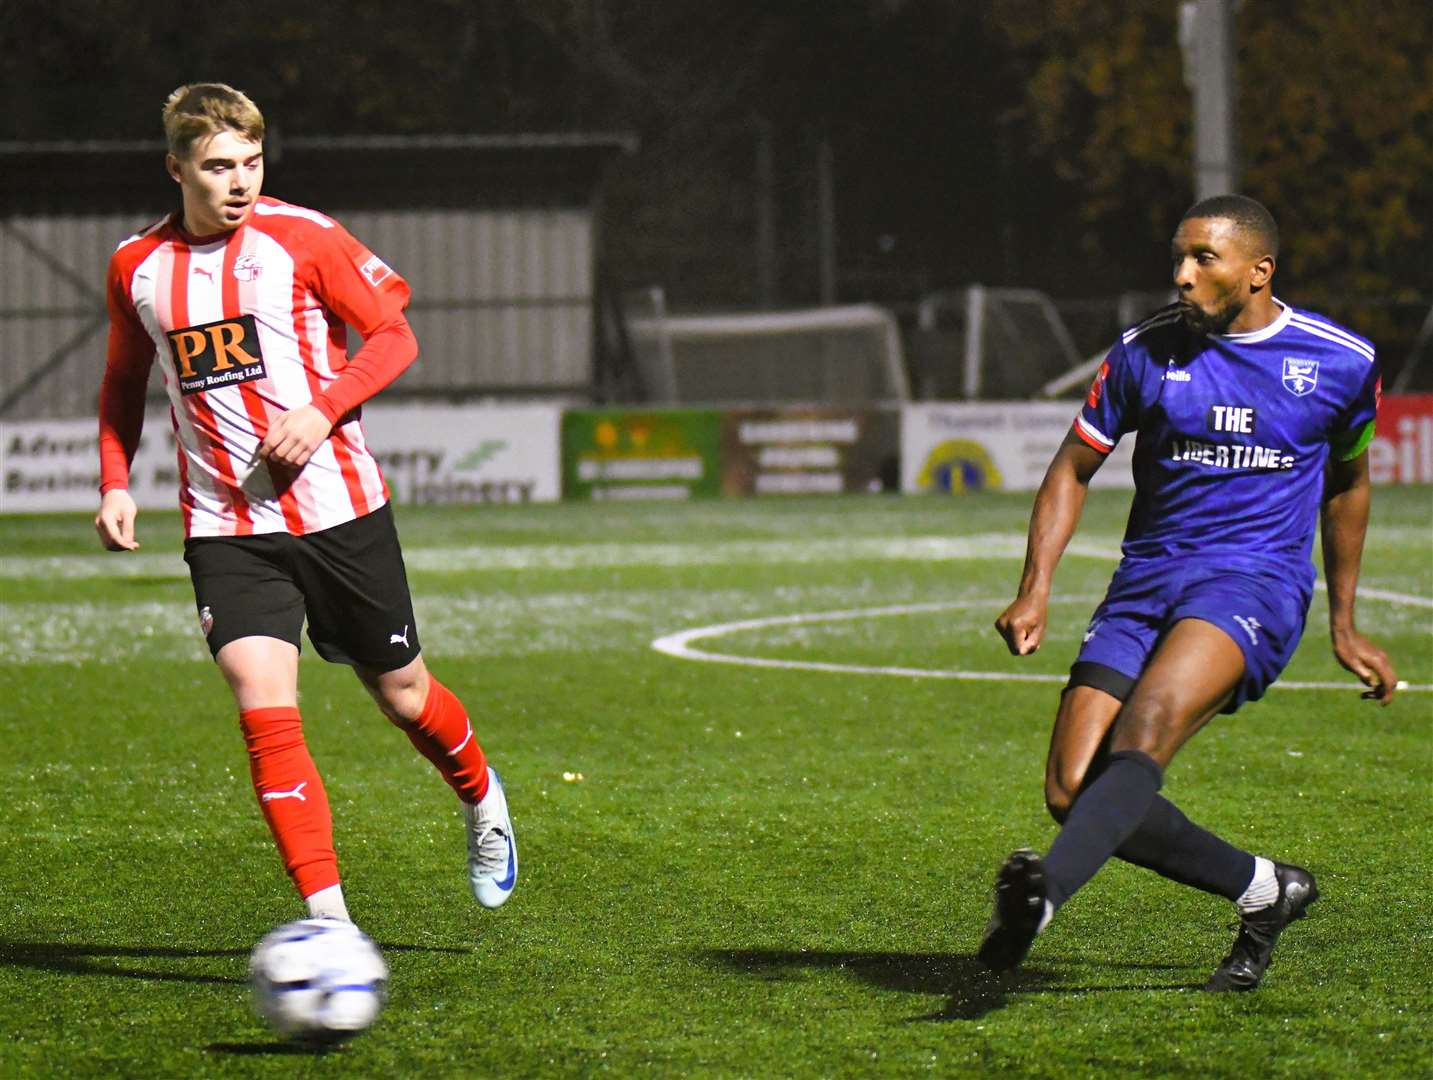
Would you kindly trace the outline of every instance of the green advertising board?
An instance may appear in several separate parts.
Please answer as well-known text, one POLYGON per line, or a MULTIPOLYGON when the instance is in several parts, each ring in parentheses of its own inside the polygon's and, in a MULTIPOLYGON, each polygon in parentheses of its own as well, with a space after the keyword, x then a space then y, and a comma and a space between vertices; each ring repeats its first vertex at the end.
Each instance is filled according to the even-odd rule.
POLYGON ((721 494, 720 458, 721 418, 716 411, 689 409, 630 410, 626 409, 567 410, 562 419, 563 496, 570 499, 684 499, 721 494))

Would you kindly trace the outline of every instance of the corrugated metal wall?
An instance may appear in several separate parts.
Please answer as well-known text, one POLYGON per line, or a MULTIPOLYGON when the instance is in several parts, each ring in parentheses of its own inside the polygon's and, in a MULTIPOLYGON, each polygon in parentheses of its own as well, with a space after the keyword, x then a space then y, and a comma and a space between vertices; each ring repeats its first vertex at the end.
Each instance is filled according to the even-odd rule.
MULTIPOLYGON (((410 318, 421 346, 420 361, 394 386, 396 392, 582 395, 592 379, 593 230, 590 213, 580 209, 513 209, 339 212, 334 216, 412 284, 410 318)), ((94 415, 107 329, 103 300, 104 272, 116 244, 147 222, 144 212, 134 214, 0 219, 0 415, 11 419, 94 415)))
POLYGON ((107 331, 103 289, 108 259, 118 242, 144 223, 140 216, 108 215, 73 218, 18 217, 0 220, 0 396, 1 416, 20 419, 81 416, 95 413, 107 331))
POLYGON ((591 381, 593 264, 591 218, 585 211, 566 209, 518 209, 497 211, 438 210, 407 212, 358 212, 337 215, 345 226, 409 281, 413 295, 409 315, 421 347, 420 362, 401 379, 401 388, 584 392, 591 381))

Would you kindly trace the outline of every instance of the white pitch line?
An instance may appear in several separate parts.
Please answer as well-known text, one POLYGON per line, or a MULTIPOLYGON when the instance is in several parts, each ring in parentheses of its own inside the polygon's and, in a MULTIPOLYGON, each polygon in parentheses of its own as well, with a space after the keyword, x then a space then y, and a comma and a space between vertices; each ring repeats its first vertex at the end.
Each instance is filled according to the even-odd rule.
MULTIPOLYGON (((1024 558, 1026 535, 1013 533, 985 533, 966 536, 934 535, 797 540, 765 539, 706 542, 625 542, 531 545, 472 545, 453 547, 405 547, 405 561, 410 571, 461 573, 480 571, 515 572, 543 570, 556 571, 659 566, 675 568, 740 564, 795 565, 857 561, 926 562, 1024 558)), ((50 581, 65 579, 147 577, 157 579, 188 580, 188 570, 177 553, 140 553, 51 556, 0 556, 0 578, 50 581)), ((1120 560, 1118 536, 1091 535, 1071 541, 1065 555, 1111 562, 1120 560)), ((1433 610, 1433 598, 1360 586, 1359 596, 1399 605, 1433 610)), ((1325 583, 1318 581, 1315 588, 1326 592, 1325 583)))
MULTIPOLYGON (((749 564, 809 564, 860 561, 934 562, 991 558, 1022 558, 1026 544, 1023 533, 985 533, 966 536, 857 537, 834 539, 760 539, 705 542, 609 542, 532 545, 470 545, 449 547, 405 546, 405 562, 410 570, 444 572, 610 569, 630 567, 677 567, 749 564)), ((188 570, 178 553, 141 553, 52 556, 0 556, 0 578, 42 580, 144 576, 188 579, 188 570)), ((1095 539, 1084 545, 1072 542, 1068 553, 1102 559, 1118 559, 1118 538, 1095 539)))
MULTIPOLYGON (((1399 606, 1417 607, 1427 609, 1433 609, 1433 598, 1401 593, 1378 589, 1366 588, 1360 586, 1357 591, 1357 597, 1381 600, 1399 606)), ((1320 591, 1327 592, 1327 584, 1322 580, 1318 580, 1315 587, 1320 591)))
MULTIPOLYGON (((693 642, 719 637, 738 632, 776 627, 904 615, 928 612, 998 606, 1002 601, 990 599, 963 600, 791 614, 751 619, 688 629, 660 637, 650 642, 653 650, 678 659, 771 669, 815 671, 825 673, 978 681, 1041 683, 1062 683, 1068 681, 1068 674, 974 671, 846 664, 818 661, 789 660, 710 652, 692 647, 693 642)), ((1362 689, 1362 684, 1350 681, 1288 681, 1275 681, 1271 688, 1290 690, 1339 690, 1362 689)), ((1413 684, 1400 687, 1400 691, 1433 691, 1433 684, 1413 684)), ((1100 597, 1068 596, 1059 599, 1069 602, 1096 602, 1100 597)))

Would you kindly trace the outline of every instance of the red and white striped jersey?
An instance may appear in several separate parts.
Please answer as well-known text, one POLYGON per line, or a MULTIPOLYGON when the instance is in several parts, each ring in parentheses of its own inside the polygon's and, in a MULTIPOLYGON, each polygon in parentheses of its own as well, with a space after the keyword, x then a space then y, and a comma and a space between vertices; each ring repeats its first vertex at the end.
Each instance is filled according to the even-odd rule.
POLYGON ((389 494, 377 464, 368 450, 355 408, 399 375, 416 355, 416 345, 403 312, 410 294, 406 282, 329 216, 263 196, 247 222, 234 232, 201 239, 187 235, 177 213, 121 243, 109 263, 110 340, 100 403, 101 491, 125 486, 142 425, 145 387, 152 362, 159 360, 179 448, 180 498, 187 537, 283 532, 305 534, 342 524, 383 506, 389 494), (310 403, 335 423, 330 436, 298 472, 256 458, 256 450, 274 416, 310 403), (351 361, 346 355, 346 323, 366 340, 351 361))

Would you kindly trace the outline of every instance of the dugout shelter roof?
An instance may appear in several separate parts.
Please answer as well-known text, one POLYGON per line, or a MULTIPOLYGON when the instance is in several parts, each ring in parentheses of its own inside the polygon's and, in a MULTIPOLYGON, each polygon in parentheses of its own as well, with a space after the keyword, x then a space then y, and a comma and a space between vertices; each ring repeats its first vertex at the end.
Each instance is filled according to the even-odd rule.
MULTIPOLYGON (((271 128, 266 137, 266 194, 326 211, 476 207, 590 206, 606 164, 616 155, 636 152, 637 137, 622 133, 543 133, 498 135, 286 136, 271 128)), ((86 214, 125 212, 175 201, 174 185, 163 169, 163 140, 127 141, 61 141, 0 143, 0 216, 86 214)))

